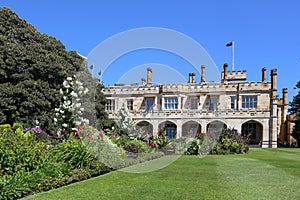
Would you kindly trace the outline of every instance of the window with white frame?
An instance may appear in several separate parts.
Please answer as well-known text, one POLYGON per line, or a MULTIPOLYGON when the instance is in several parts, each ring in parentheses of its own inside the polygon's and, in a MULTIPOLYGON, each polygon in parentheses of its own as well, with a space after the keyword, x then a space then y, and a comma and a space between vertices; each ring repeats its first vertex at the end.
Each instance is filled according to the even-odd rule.
POLYGON ((106 110, 109 112, 113 112, 115 109, 115 100, 113 99, 108 99, 106 105, 106 110))
POLYGON ((178 98, 176 97, 165 97, 164 100, 164 108, 167 109, 178 109, 178 98))
POLYGON ((257 96, 242 96, 242 108, 257 108, 257 96))
POLYGON ((190 109, 194 110, 198 109, 198 101, 199 103, 198 98, 190 98, 190 109))
POLYGON ((233 96, 231 97, 230 98, 230 107, 231 109, 235 109, 235 99, 237 99, 233 96))
POLYGON ((127 106, 128 110, 132 111, 133 109, 133 99, 128 99, 127 102, 127 106))
POLYGON ((209 110, 212 111, 218 110, 217 109, 219 101, 219 97, 210 97, 209 100, 209 110))

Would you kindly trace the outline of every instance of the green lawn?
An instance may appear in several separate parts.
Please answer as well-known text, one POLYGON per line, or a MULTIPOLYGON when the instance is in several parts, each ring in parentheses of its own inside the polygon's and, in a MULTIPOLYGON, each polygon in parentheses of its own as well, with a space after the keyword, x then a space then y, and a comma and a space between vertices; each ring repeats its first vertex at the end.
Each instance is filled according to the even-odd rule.
MULTIPOLYGON (((105 175, 55 190, 35 195, 26 199, 53 199, 57 200, 62 199, 126 199, 130 200, 135 199, 166 199, 170 200, 177 199, 247 199, 269 199, 273 200, 278 199, 300 199, 300 149, 251 149, 249 154, 243 155, 211 156, 202 157, 192 156, 182 156, 170 165, 166 167, 152 172, 144 173, 130 173, 119 171, 115 171, 105 175)), ((148 167, 152 165, 156 166, 169 157, 165 157, 148 163, 148 167)))

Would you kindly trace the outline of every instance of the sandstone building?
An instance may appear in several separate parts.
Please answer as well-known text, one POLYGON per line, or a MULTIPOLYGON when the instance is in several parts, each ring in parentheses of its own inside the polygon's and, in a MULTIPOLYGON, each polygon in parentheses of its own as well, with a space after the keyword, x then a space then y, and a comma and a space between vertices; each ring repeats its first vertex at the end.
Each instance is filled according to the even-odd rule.
POLYGON ((192 136, 197 132, 205 132, 212 135, 218 133, 220 129, 224 127, 233 128, 242 134, 251 134, 250 144, 257 145, 266 148, 277 148, 277 138, 283 138, 286 133, 285 123, 286 119, 288 101, 286 87, 282 91, 282 98, 277 97, 277 69, 272 69, 270 75, 270 81, 267 81, 267 69, 263 68, 261 74, 262 79, 258 82, 247 82, 246 71, 228 71, 228 64, 224 64, 223 70, 221 74, 221 82, 218 83, 205 81, 205 66, 201 66, 201 81, 197 84, 194 72, 189 74, 189 78, 188 83, 180 84, 152 84, 152 69, 148 67, 147 74, 147 80, 143 79, 141 84, 133 84, 128 86, 121 84, 104 88, 103 92, 108 100, 106 107, 110 118, 115 119, 117 111, 122 107, 126 107, 129 111, 131 117, 135 120, 136 126, 146 134, 157 134, 160 128, 165 127, 168 137, 173 138, 178 138, 184 136, 192 136))

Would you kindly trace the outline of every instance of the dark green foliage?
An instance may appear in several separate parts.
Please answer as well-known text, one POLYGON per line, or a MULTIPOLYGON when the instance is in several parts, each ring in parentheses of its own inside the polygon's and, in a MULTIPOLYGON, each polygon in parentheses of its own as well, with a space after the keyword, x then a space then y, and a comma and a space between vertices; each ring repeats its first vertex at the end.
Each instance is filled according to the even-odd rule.
POLYGON ((214 143, 214 138, 211 138, 210 135, 203 133, 197 133, 194 140, 192 140, 190 145, 187 149, 185 153, 187 155, 205 155, 209 154, 212 147, 214 143))
POLYGON ((104 85, 103 84, 99 82, 96 87, 95 98, 95 106, 97 121, 97 128, 101 130, 111 129, 112 126, 116 127, 116 125, 115 121, 108 118, 108 114, 105 109, 105 104, 107 103, 107 99, 106 98, 102 92, 102 90, 104 87, 104 85))
POLYGON ((12 124, 15 120, 21 122, 27 126, 35 126, 35 120, 38 120, 43 128, 47 127, 48 131, 52 127, 53 111, 60 96, 59 91, 63 82, 67 76, 72 76, 83 65, 83 59, 74 51, 67 52, 63 44, 54 38, 40 33, 31 25, 25 21, 19 18, 17 14, 7 8, 1 8, 0 11, 0 123, 12 124))
POLYGON ((95 159, 90 153, 86 147, 80 139, 69 139, 68 141, 56 145, 50 150, 54 156, 55 154, 56 156, 57 162, 67 162, 71 164, 73 168, 77 168, 88 167, 92 164, 91 163, 95 161, 95 159))
POLYGON ((30 137, 26 137, 21 130, 21 132, 17 131, 22 127, 17 128, 17 124, 14 128, 16 128, 15 131, 12 126, 12 128, 8 128, 0 132, 0 176, 5 174, 6 175, 11 175, 15 173, 23 172, 27 172, 43 167, 48 160, 47 144, 43 142, 36 142, 35 134, 30 137))
POLYGON ((295 125, 292 134, 293 138, 297 139, 298 147, 300 147, 300 81, 296 84, 296 88, 299 89, 298 93, 297 95, 293 97, 293 101, 291 102, 290 103, 289 113, 290 111, 293 114, 295 114, 295 120, 294 118, 295 125))
POLYGON ((211 151, 212 154, 240 154, 247 153, 249 149, 247 146, 248 140, 249 140, 248 136, 243 136, 239 134, 238 133, 236 130, 227 128, 228 129, 223 129, 221 133, 219 138, 217 140, 217 144, 215 145, 214 146, 211 151))
MULTIPOLYGON (((80 139, 73 139, 63 143, 53 143, 52 145, 50 141, 43 141, 37 140, 35 133, 28 135, 22 131, 23 126, 19 123, 14 123, 14 126, 6 125, 0 125, 0 199, 16 199, 21 197, 30 193, 56 188, 71 183, 109 172, 111 169, 98 161, 91 155, 80 139)), ((36 128, 32 130, 37 130, 36 128)))

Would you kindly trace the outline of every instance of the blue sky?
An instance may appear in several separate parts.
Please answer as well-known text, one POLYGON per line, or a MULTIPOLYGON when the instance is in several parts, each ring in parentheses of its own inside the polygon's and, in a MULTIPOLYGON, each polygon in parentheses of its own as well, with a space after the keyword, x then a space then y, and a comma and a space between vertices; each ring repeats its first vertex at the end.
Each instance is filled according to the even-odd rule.
MULTIPOLYGON (((17 12, 20 17, 26 20, 34 26, 41 32, 55 37, 63 43, 68 50, 74 50, 88 57, 99 44, 116 34, 133 29, 147 27, 158 27, 176 31, 192 39, 202 46, 221 72, 224 63, 231 63, 231 48, 224 45, 231 40, 235 40, 235 69, 247 70, 248 81, 261 81, 261 68, 266 67, 268 71, 267 80, 270 80, 270 70, 274 68, 278 69, 278 93, 281 97, 281 91, 284 86, 288 88, 290 102, 298 90, 292 89, 300 78, 300 28, 299 24, 300 16, 300 2, 296 0, 275 1, 271 0, 249 0, 245 1, 231 0, 212 0, 208 1, 198 0, 185 1, 181 0, 134 0, 120 1, 112 0, 108 1, 98 0, 73 1, 67 0, 49 0, 45 1, 35 0, 28 1, 12 0, 0 0, 0 7, 6 6, 17 12)), ((172 78, 178 81, 187 79, 187 74, 195 70, 191 64, 181 57, 172 53, 158 49, 141 49, 122 55, 111 63, 103 73, 102 79, 107 86, 119 81, 126 81, 123 75, 131 71, 135 73, 139 79, 146 76, 146 72, 133 70, 154 64, 158 67, 153 69, 164 68, 173 68, 184 79, 172 78)), ((176 75, 166 72, 159 74, 167 79, 176 75)), ((197 73, 197 82, 200 77, 197 73)), ((159 75, 155 71, 154 76, 159 75)))

